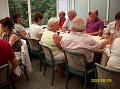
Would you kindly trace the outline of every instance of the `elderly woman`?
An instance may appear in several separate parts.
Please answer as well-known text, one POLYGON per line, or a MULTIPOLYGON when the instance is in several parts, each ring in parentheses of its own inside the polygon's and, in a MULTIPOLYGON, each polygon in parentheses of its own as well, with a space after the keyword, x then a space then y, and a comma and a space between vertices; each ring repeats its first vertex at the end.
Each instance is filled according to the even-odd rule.
POLYGON ((42 36, 43 32, 41 27, 39 26, 42 24, 43 18, 43 16, 40 12, 36 12, 38 13, 35 13, 34 18, 34 22, 30 27, 30 37, 37 40, 40 40, 42 36))
POLYGON ((41 39, 41 42, 46 45, 50 48, 53 54, 53 56, 54 56, 56 61, 59 60, 64 60, 65 59, 64 54, 61 50, 61 47, 59 41, 60 43, 61 37, 60 37, 55 33, 59 30, 59 26, 58 19, 54 18, 50 18, 47 25, 48 26, 47 31, 44 32, 41 39))
POLYGON ((19 60, 20 58, 20 54, 22 43, 21 44, 21 39, 19 35, 13 32, 13 29, 14 25, 12 19, 8 17, 5 18, 0 21, 1 25, 1 27, 3 31, 4 32, 2 36, 3 40, 5 40, 10 43, 11 46, 15 54, 17 59, 19 60))
MULTIPOLYGON (((92 39, 91 35, 89 35, 85 33, 84 34, 85 26, 85 21, 83 19, 79 18, 75 18, 75 20, 74 18, 71 24, 71 30, 69 34, 67 34, 64 36, 63 37, 61 41, 61 44, 62 48, 70 51, 74 51, 82 53, 86 55, 89 68, 93 67, 93 58, 94 56, 93 51, 98 50, 99 46, 99 45, 96 41, 92 39)), ((78 63, 73 64, 74 68, 78 68, 78 67, 80 64, 80 62, 76 62, 78 63)))

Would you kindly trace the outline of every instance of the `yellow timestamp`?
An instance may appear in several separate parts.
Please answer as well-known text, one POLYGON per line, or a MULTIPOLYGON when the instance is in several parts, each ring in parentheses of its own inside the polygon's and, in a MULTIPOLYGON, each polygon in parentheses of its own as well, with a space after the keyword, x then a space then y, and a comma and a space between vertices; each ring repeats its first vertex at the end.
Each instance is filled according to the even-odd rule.
POLYGON ((91 79, 91 82, 100 83, 111 83, 112 81, 112 79, 91 79))

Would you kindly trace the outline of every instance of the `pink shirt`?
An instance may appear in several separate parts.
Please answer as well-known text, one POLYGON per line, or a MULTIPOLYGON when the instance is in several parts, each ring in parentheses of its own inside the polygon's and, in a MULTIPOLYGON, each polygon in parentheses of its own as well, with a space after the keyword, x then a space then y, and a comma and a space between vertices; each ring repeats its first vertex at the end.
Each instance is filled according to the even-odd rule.
POLYGON ((69 34, 64 35, 60 43, 61 43, 62 48, 68 50, 73 51, 71 50, 85 54, 87 58, 88 62, 92 62, 93 60, 93 56, 94 56, 92 51, 97 50, 99 45, 96 41, 92 39, 90 35, 84 33, 78 32, 72 32, 69 34))

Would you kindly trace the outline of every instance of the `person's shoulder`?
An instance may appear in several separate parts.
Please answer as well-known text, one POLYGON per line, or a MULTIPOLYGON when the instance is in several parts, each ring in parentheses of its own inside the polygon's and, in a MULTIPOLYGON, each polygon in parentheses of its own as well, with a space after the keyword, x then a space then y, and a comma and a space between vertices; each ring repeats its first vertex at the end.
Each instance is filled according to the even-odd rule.
POLYGON ((30 29, 42 29, 42 27, 36 24, 32 24, 31 26, 30 24, 30 29))
POLYGON ((113 21, 108 24, 109 25, 113 25, 117 22, 115 21, 113 21))
POLYGON ((13 26, 18 27, 23 26, 20 24, 16 24, 13 26))
POLYGON ((105 22, 101 19, 99 17, 97 21, 100 23, 104 23, 105 22))
POLYGON ((120 42, 120 38, 116 38, 115 41, 120 42))
POLYGON ((0 44, 1 48, 3 46, 9 45, 9 43, 7 41, 0 39, 0 44))

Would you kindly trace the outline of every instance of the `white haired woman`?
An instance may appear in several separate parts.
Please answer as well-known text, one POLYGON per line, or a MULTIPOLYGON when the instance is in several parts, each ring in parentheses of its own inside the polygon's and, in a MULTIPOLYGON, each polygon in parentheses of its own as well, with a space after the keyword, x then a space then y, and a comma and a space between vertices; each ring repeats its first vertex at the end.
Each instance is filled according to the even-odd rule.
POLYGON ((55 33, 59 30, 59 23, 57 18, 50 18, 48 21, 47 27, 48 25, 47 29, 43 34, 41 40, 41 42, 50 48, 56 61, 59 60, 64 60, 65 58, 64 54, 61 49, 62 49, 60 43, 61 37, 55 33))

